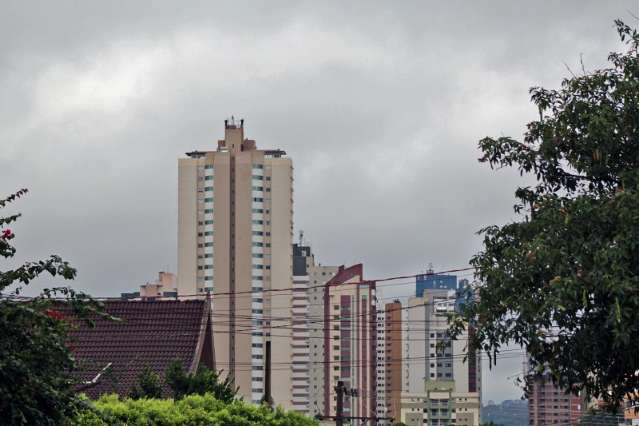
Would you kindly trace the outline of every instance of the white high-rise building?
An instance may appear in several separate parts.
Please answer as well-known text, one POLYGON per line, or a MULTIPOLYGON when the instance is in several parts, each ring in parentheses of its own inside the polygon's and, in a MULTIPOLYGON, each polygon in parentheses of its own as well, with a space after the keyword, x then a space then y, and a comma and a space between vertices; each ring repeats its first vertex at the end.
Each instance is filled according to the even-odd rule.
POLYGON ((481 366, 479 353, 466 353, 468 334, 464 333, 455 340, 451 339, 448 333, 448 315, 455 311, 458 300, 456 290, 442 289, 428 289, 423 291, 423 297, 413 297, 408 300, 408 312, 404 336, 404 347, 406 356, 404 360, 404 384, 402 394, 401 420, 409 426, 418 425, 438 426, 448 424, 452 421, 456 424, 468 426, 478 426, 481 403, 481 366))

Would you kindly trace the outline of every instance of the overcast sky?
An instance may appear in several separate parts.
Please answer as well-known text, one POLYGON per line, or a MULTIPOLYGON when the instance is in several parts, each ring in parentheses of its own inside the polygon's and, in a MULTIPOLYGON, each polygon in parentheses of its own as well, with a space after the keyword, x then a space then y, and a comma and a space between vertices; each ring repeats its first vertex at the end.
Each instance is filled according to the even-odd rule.
MULTIPOLYGON (((118 295, 154 278, 160 269, 176 270, 177 208, 177 158, 194 149, 216 149, 216 140, 223 137, 223 120, 232 115, 245 118, 245 134, 261 147, 285 149, 295 164, 295 230, 303 229, 319 261, 326 264, 364 262, 368 278, 421 272, 429 262, 438 270, 467 266, 468 260, 482 245, 475 233, 482 226, 517 219, 512 212, 513 193, 520 180, 514 171, 495 172, 478 162, 477 141, 484 136, 519 136, 537 113, 529 101, 529 86, 557 87, 569 68, 579 73, 581 53, 587 70, 603 66, 609 51, 619 49, 612 19, 620 17, 635 25, 639 6, 633 1, 535 1, 270 2, 52 1, 35 2, 0 0, 0 193, 5 194, 26 186, 32 193, 14 207, 24 215, 15 228, 20 261, 58 252, 80 270, 74 286, 100 296, 118 295)), ((521 396, 505 377, 520 370, 519 359, 501 362, 495 372, 485 376, 484 399, 499 400, 521 396)))

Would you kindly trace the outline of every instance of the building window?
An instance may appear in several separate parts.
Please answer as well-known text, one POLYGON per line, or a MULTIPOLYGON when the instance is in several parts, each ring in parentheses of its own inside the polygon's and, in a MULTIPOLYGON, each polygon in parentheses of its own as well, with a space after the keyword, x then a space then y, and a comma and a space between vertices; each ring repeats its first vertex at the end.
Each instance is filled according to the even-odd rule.
POLYGON ((205 220, 204 223, 206 225, 210 225, 214 223, 214 221, 212 220, 205 220))
POLYGON ((252 190, 255 191, 263 191, 264 189, 263 187, 259 186, 252 186, 252 190))
POLYGON ((261 231, 252 231, 252 235, 255 236, 263 236, 263 232, 261 231))
POLYGON ((264 213, 263 209, 252 209, 252 213, 257 213, 259 214, 264 213))
POLYGON ((204 189, 206 191, 213 191, 214 189, 214 187, 212 186, 205 186, 204 189))
POLYGON ((209 213, 213 213, 213 209, 205 209, 204 212, 205 214, 209 213))
POLYGON ((263 202, 264 200, 263 198, 259 197, 254 197, 253 200, 253 202, 263 202))
POLYGON ((210 176, 205 176, 205 180, 213 180, 213 176, 209 175, 210 176))
POLYGON ((262 169, 264 168, 263 164, 253 164, 253 169, 262 169))
POLYGON ((208 164, 203 167, 206 169, 213 169, 213 165, 208 164))
POLYGON ((208 197, 204 198, 204 201, 207 202, 213 202, 213 197, 208 197))
POLYGON ((261 220, 252 220, 253 225, 254 224, 261 225, 263 224, 263 221, 261 220))
POLYGON ((253 253, 252 256, 254 258, 263 258, 264 256, 263 254, 259 253, 253 253))

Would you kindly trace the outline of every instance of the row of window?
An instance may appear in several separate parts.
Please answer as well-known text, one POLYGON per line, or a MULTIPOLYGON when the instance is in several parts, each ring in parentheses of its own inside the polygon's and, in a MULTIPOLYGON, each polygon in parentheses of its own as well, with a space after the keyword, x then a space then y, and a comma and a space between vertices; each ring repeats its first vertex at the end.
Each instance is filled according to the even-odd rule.
POLYGON ((198 244, 199 249, 200 248, 207 247, 213 247, 214 245, 214 243, 212 242, 207 242, 198 244))
POLYGON ((270 236, 270 232, 256 231, 252 231, 252 235, 255 236, 270 236))
POLYGON ((200 265, 199 267, 198 265, 198 270, 209 269, 213 269, 213 265, 200 265))
POLYGON ((263 269, 270 270, 270 265, 265 265, 257 264, 252 266, 254 267, 252 268, 259 270, 263 269))
POLYGON ((203 225, 210 225, 214 223, 214 221, 212 220, 206 220, 204 221, 198 221, 198 225, 202 226, 203 225))
POLYGON ((207 231, 203 232, 199 232, 198 235, 199 237, 206 236, 211 236, 213 235, 213 231, 207 231))
POLYGON ((254 242, 252 244, 253 247, 267 247, 267 248, 271 247, 271 245, 270 243, 254 242))

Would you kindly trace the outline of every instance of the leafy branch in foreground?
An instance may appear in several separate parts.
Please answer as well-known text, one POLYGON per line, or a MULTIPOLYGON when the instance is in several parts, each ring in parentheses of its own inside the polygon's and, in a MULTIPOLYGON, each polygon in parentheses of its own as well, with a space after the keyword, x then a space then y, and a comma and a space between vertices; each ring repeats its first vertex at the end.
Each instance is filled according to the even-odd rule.
MULTIPOLYGON (((67 287, 56 287, 44 290, 37 298, 24 298, 20 296, 22 288, 43 274, 70 280, 76 276, 76 270, 58 256, 52 255, 46 260, 27 262, 13 269, 0 270, 0 369, 0 414, 3 424, 14 425, 48 425, 61 424, 64 419, 73 415, 79 403, 73 389, 75 381, 71 374, 75 366, 74 359, 66 344, 67 329, 70 325, 61 311, 57 309, 57 299, 63 299, 78 318, 83 318, 90 312, 102 313, 101 303, 80 292, 67 287)), ((15 222, 21 214, 14 214, 9 216, 0 217, 0 257, 7 259, 15 256, 16 250, 12 244, 15 234, 7 225, 15 222)), ((23 189, 0 201, 0 210, 28 192, 23 189)))
POLYGON ((488 351, 492 363, 502 346, 513 342, 527 348, 531 366, 536 373, 548 372, 557 384, 570 391, 603 399, 613 411, 626 398, 637 398, 639 386, 639 212, 639 33, 617 19, 616 27, 621 40, 627 47, 626 52, 609 54, 610 67, 563 80, 560 90, 550 90, 537 87, 531 88, 532 102, 539 108, 539 119, 528 124, 525 136, 521 142, 509 137, 485 138, 478 143, 483 155, 480 160, 495 168, 516 167, 521 174, 533 174, 538 181, 535 186, 516 189, 516 211, 522 215, 522 221, 483 228, 483 250, 471 259, 478 283, 477 296, 452 323, 451 330, 457 336, 468 323, 475 329, 469 342, 469 349, 488 351))

